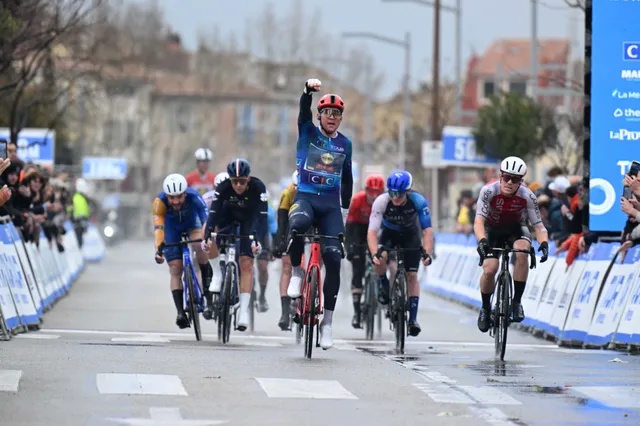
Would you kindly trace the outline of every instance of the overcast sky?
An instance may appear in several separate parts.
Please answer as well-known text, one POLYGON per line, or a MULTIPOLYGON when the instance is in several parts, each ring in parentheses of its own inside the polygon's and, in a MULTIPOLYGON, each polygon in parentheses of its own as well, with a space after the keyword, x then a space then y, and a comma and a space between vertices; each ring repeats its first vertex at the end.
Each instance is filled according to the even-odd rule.
MULTIPOLYGON (((433 13, 431 8, 409 3, 384 3, 380 0, 303 0, 307 15, 320 7, 326 32, 335 31, 336 35, 344 31, 364 31, 375 32, 388 37, 402 39, 406 31, 411 32, 413 42, 412 85, 429 78, 431 71, 431 60, 433 40, 433 13)), ((184 45, 191 50, 196 46, 198 28, 211 28, 216 25, 224 35, 235 31, 241 40, 247 19, 254 18, 263 11, 266 4, 273 3, 275 14, 285 16, 296 0, 244 0, 235 2, 215 0, 159 0, 159 4, 164 8, 167 21, 182 37, 184 45)), ((529 38, 531 29, 531 0, 462 0, 463 56, 463 65, 473 52, 482 53, 493 40, 501 38, 529 38)), ((576 32, 571 35, 572 10, 567 8, 563 0, 547 0, 539 2, 538 15, 538 37, 571 38, 578 37, 577 54, 582 55, 584 16, 581 11, 574 16, 580 20, 574 26, 576 32)), ((368 40, 366 45, 374 55, 377 70, 385 73, 385 84, 380 96, 387 97, 397 90, 402 80, 404 63, 402 50, 396 47, 368 40)), ((454 14, 443 11, 441 21, 442 39, 441 44, 442 76, 453 75, 455 51, 454 30, 455 21, 454 14)), ((331 55, 332 45, 323 45, 320 40, 318 48, 323 49, 325 55, 331 55)), ((455 0, 442 0, 443 5, 455 6, 455 0)))

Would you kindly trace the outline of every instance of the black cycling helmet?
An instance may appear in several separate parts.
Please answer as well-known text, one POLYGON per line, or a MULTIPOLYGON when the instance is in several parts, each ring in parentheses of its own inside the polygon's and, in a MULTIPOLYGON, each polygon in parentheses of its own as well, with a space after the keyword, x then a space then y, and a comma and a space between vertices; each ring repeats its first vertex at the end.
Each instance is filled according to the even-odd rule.
POLYGON ((236 158, 229 163, 227 167, 227 172, 230 178, 239 177, 248 177, 251 171, 250 164, 247 159, 241 158, 236 158))

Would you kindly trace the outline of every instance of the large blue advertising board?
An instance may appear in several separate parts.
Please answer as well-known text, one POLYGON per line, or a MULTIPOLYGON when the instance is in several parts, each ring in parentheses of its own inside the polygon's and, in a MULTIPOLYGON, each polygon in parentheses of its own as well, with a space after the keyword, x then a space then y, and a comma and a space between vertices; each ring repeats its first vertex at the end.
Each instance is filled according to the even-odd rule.
POLYGON ((449 166, 480 167, 495 166, 499 161, 477 152, 475 139, 472 134, 472 129, 468 127, 450 126, 444 126, 442 134, 442 143, 443 143, 441 164, 449 166))
MULTIPOLYGON (((21 160, 38 164, 47 165, 53 165, 54 161, 55 145, 55 131, 46 129, 32 128, 25 128, 20 131, 17 141, 18 149, 18 156, 21 160)), ((0 128, 0 139, 5 139, 9 140, 11 131, 7 128, 0 128)))
POLYGON ((626 218, 620 209, 620 200, 623 190, 622 179, 629 169, 632 160, 640 160, 640 74, 640 27, 637 20, 640 15, 640 2, 603 0, 593 0, 592 39, 591 131, 590 172, 590 219, 589 226, 591 231, 621 231, 626 218))

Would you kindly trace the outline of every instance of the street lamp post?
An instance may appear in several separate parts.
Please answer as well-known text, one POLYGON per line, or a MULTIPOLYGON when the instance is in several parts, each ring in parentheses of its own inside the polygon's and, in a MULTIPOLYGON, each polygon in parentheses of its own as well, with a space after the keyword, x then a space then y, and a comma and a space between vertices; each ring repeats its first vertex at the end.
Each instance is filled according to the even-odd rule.
MULTIPOLYGON (((404 2, 413 3, 428 7, 435 7, 437 6, 442 10, 454 13, 456 17, 455 30, 455 51, 456 49, 455 60, 456 88, 456 93, 455 118, 457 122, 462 116, 462 110, 461 106, 462 102, 462 49, 461 45, 462 31, 462 15, 461 0, 456 0, 456 7, 441 5, 439 1, 437 2, 426 0, 381 0, 382 2, 393 3, 399 3, 404 2)), ((434 61, 434 68, 439 66, 439 61, 434 61)))
POLYGON ((370 32, 347 32, 342 34, 344 38, 366 38, 393 45, 403 48, 405 51, 405 73, 403 81, 403 93, 404 107, 403 118, 399 138, 398 167, 404 170, 405 164, 405 152, 407 131, 411 128, 411 110, 410 87, 411 46, 410 32, 405 33, 405 38, 402 40, 391 38, 370 32))

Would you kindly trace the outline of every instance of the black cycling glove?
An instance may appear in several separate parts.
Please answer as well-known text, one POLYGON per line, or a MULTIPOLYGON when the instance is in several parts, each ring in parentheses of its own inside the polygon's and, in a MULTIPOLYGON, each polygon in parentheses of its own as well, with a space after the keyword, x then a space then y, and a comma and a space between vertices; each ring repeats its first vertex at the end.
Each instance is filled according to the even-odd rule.
POLYGON ((548 259, 548 252, 549 250, 547 241, 545 241, 541 243, 538 250, 540 252, 542 252, 542 256, 541 257, 540 262, 543 263, 548 259))
POLYGON ((480 265, 481 265, 489 252, 490 249, 489 244, 486 238, 482 238, 478 243, 477 247, 477 251, 480 257, 480 265))

